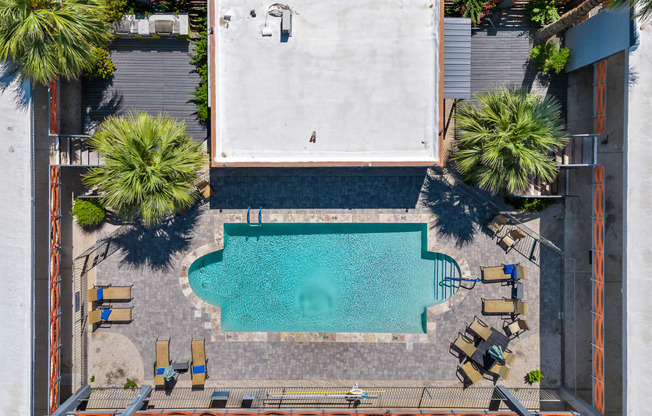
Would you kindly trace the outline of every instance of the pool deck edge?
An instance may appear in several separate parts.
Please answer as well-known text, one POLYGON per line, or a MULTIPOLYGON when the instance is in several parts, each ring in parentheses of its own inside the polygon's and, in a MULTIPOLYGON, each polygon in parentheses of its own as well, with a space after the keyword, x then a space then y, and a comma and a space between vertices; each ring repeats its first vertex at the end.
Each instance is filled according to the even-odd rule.
MULTIPOLYGON (((179 270, 179 285, 186 299, 196 308, 211 316, 212 341, 249 341, 272 342, 361 342, 384 343, 436 343, 436 317, 451 310, 455 306, 462 302, 469 290, 460 287, 453 296, 445 301, 427 308, 427 333, 364 333, 342 332, 226 332, 221 330, 221 309, 200 299, 190 287, 188 275, 189 269, 193 262, 205 255, 224 248, 224 223, 245 223, 246 219, 243 214, 216 212, 214 216, 214 242, 193 249, 182 261, 179 270)), ((383 214, 343 213, 325 214, 303 213, 277 213, 267 211, 266 222, 273 223, 428 223, 427 242, 427 250, 447 255, 455 260, 459 267, 462 278, 471 278, 471 271, 467 261, 458 250, 447 245, 439 244, 431 224, 433 216, 429 214, 412 213, 398 214, 383 214)))

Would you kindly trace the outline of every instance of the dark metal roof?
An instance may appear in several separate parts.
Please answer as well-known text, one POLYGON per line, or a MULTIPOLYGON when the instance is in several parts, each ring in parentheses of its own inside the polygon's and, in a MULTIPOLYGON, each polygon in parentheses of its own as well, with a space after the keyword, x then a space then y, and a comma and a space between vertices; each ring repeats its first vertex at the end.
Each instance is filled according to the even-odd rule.
POLYGON ((446 17, 444 20, 444 98, 455 99, 467 99, 471 97, 471 20, 468 18, 456 18, 446 17))
POLYGON ((206 127, 200 124, 195 117, 195 105, 188 101, 193 97, 187 93, 193 91, 199 83, 199 75, 194 72, 195 67, 189 63, 191 46, 187 39, 172 37, 158 38, 120 38, 114 41, 110 49, 112 58, 117 68, 111 80, 84 80, 82 86, 82 117, 85 133, 110 115, 136 110, 142 110, 152 114, 165 112, 178 119, 186 121, 188 136, 198 140, 204 140, 207 135, 206 127))

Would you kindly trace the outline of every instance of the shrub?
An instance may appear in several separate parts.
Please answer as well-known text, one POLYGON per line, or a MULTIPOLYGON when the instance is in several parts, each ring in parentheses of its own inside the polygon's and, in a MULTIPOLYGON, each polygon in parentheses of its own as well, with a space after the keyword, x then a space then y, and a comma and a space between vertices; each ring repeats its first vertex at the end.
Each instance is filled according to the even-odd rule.
POLYGON ((90 79, 105 79, 112 76, 116 69, 115 64, 114 64, 108 51, 101 48, 94 48, 92 51, 92 64, 90 68, 85 71, 84 76, 90 79))
POLYGON ((559 74, 566 66, 571 51, 567 48, 560 48, 555 42, 549 42, 545 44, 533 47, 530 57, 532 61, 536 62, 540 71, 559 74))
POLYGON ((486 15, 493 9, 495 5, 493 2, 485 0, 456 0, 455 3, 454 9, 457 10, 462 17, 466 17, 471 19, 472 24, 474 27, 480 24, 482 18, 486 15))
POLYGON ((544 378, 543 374, 538 370, 533 370, 527 374, 527 379, 530 384, 537 382, 538 382, 543 378, 544 378))
POLYGON ((75 217, 77 224, 82 227, 96 226, 102 223, 106 216, 106 210, 99 200, 95 198, 90 199, 88 198, 76 198, 74 202, 73 208, 70 214, 75 217))
POLYGON ((125 390, 128 389, 134 390, 138 388, 137 384, 134 380, 127 378, 127 379, 123 387, 125 390))
POLYGON ((105 18, 107 22, 112 23, 120 21, 125 14, 127 14, 129 1, 127 0, 106 0, 106 14, 105 18))
POLYGON ((530 20, 534 23, 540 26, 549 24, 559 19, 560 17, 558 10, 559 0, 532 0, 525 5, 526 11, 528 12, 530 20))
POLYGON ((190 62, 196 67, 196 71, 200 77, 200 83, 192 93, 188 93, 194 96, 191 100, 196 106, 196 116, 198 120, 207 123, 209 120, 208 95, 208 75, 207 52, 208 50, 205 9, 198 24, 201 29, 197 37, 193 38, 192 42, 194 46, 194 53, 190 62))
POLYGON ((533 198, 511 197, 504 197, 506 203, 513 207, 515 209, 519 211, 534 212, 540 212, 553 205, 559 201, 555 198, 533 198))

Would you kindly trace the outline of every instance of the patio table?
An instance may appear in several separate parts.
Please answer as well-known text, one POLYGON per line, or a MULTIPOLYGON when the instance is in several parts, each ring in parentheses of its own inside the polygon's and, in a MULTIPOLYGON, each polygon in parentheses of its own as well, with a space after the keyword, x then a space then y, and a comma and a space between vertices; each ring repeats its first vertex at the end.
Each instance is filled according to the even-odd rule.
POLYGON ((510 341, 508 337, 501 332, 492 327, 491 329, 492 333, 487 340, 483 340, 477 345, 476 350, 470 359, 485 369, 489 369, 497 361, 487 352, 492 346, 497 345, 501 347, 503 351, 506 349, 510 341))

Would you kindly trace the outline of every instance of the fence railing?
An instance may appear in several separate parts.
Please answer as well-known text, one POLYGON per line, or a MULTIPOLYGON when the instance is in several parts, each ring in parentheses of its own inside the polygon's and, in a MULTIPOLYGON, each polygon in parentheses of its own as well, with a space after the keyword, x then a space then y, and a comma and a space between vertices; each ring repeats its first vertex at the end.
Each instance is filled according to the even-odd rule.
MULTIPOLYGON (((464 389, 460 387, 369 387, 364 389, 370 397, 358 400, 345 399, 340 396, 352 388, 347 387, 261 387, 207 388, 203 390, 176 387, 170 390, 153 390, 147 400, 148 409, 209 409, 217 406, 228 409, 250 408, 255 409, 290 409, 321 408, 390 409, 408 408, 419 409, 507 409, 499 392, 493 387, 471 387, 464 389), (222 403, 215 403, 212 397, 215 391, 228 392, 228 399, 216 399, 222 403), (328 395, 339 394, 339 398, 329 398, 328 395)), ((94 388, 84 407, 88 410, 124 409, 137 394, 137 390, 126 390, 122 388, 94 388)), ((532 411, 540 409, 542 403, 548 403, 547 407, 554 403, 561 404, 562 400, 558 392, 553 389, 528 388, 509 389, 519 402, 532 411)))

